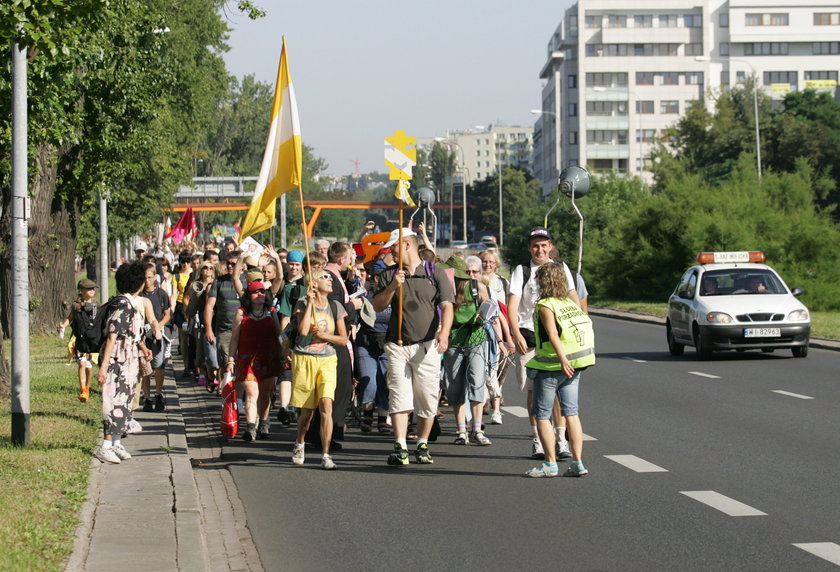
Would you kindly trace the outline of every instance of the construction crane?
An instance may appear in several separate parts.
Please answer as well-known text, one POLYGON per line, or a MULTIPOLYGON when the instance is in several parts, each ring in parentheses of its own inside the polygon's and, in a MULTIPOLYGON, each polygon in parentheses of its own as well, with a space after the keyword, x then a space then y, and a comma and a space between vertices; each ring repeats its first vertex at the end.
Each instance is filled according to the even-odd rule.
POLYGON ((356 159, 350 159, 349 162, 353 163, 355 166, 355 175, 357 178, 360 174, 359 168, 360 162, 357 157, 356 159))

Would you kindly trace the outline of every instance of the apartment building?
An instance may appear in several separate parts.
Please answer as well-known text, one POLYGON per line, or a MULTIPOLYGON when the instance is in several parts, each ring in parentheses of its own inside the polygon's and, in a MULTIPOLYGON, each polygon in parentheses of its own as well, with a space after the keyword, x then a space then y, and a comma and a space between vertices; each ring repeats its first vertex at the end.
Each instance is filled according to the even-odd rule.
POLYGON ((434 144, 438 143, 447 147, 455 154, 456 169, 459 177, 471 184, 497 172, 500 165, 504 167, 511 166, 521 168, 530 172, 532 168, 533 146, 533 126, 524 126, 490 125, 492 126, 458 130, 448 130, 443 137, 417 137, 417 146, 429 152, 434 144))
POLYGON ((542 91, 542 113, 534 127, 534 171, 546 194, 556 189, 558 174, 565 166, 582 165, 594 173, 633 173, 651 181, 649 156, 653 139, 678 119, 694 101, 703 100, 709 91, 742 86, 748 77, 754 77, 760 93, 780 101, 788 91, 810 88, 828 91, 837 96, 838 72, 840 68, 840 4, 835 0, 810 0, 806 3, 776 0, 640 0, 630 3, 623 0, 580 0, 568 10, 548 42, 546 59, 539 76, 545 81, 542 91))

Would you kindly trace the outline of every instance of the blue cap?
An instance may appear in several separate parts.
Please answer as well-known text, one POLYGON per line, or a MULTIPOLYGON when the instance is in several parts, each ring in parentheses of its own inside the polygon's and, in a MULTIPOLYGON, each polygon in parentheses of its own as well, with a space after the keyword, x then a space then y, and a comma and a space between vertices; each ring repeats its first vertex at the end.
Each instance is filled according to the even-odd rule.
POLYGON ((291 262, 302 263, 305 258, 305 254, 301 251, 296 249, 290 251, 287 256, 287 262, 291 262))
POLYGON ((384 261, 380 260, 377 260, 372 267, 372 273, 375 274, 387 269, 387 265, 384 261))

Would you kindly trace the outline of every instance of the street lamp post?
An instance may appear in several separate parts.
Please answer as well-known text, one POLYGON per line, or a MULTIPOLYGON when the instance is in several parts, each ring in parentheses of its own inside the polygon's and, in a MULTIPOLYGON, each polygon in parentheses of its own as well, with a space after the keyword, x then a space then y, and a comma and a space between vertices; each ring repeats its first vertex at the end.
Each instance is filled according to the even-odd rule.
POLYGON ((714 59, 709 56, 696 56, 694 61, 703 62, 709 62, 713 61, 721 63, 731 61, 742 63, 748 67, 752 73, 753 81, 754 117, 756 144, 756 158, 758 179, 762 178, 760 135, 757 92, 758 80, 756 71, 752 65, 746 60, 738 58, 726 58, 714 59))

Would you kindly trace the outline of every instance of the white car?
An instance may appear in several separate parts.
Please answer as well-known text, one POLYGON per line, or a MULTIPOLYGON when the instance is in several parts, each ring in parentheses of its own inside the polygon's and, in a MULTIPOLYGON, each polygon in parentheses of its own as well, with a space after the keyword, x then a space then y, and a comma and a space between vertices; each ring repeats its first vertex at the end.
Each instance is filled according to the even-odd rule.
POLYGON ((668 301, 668 316, 666 322, 666 333, 669 352, 675 356, 682 355, 686 345, 694 346, 699 359, 709 359, 713 351, 759 349, 768 353, 780 348, 790 348, 794 357, 807 357, 810 334, 810 317, 808 309, 796 298, 804 292, 800 287, 790 290, 778 274, 770 267, 764 264, 763 252, 747 252, 701 252, 697 258, 699 264, 686 270, 668 301))

